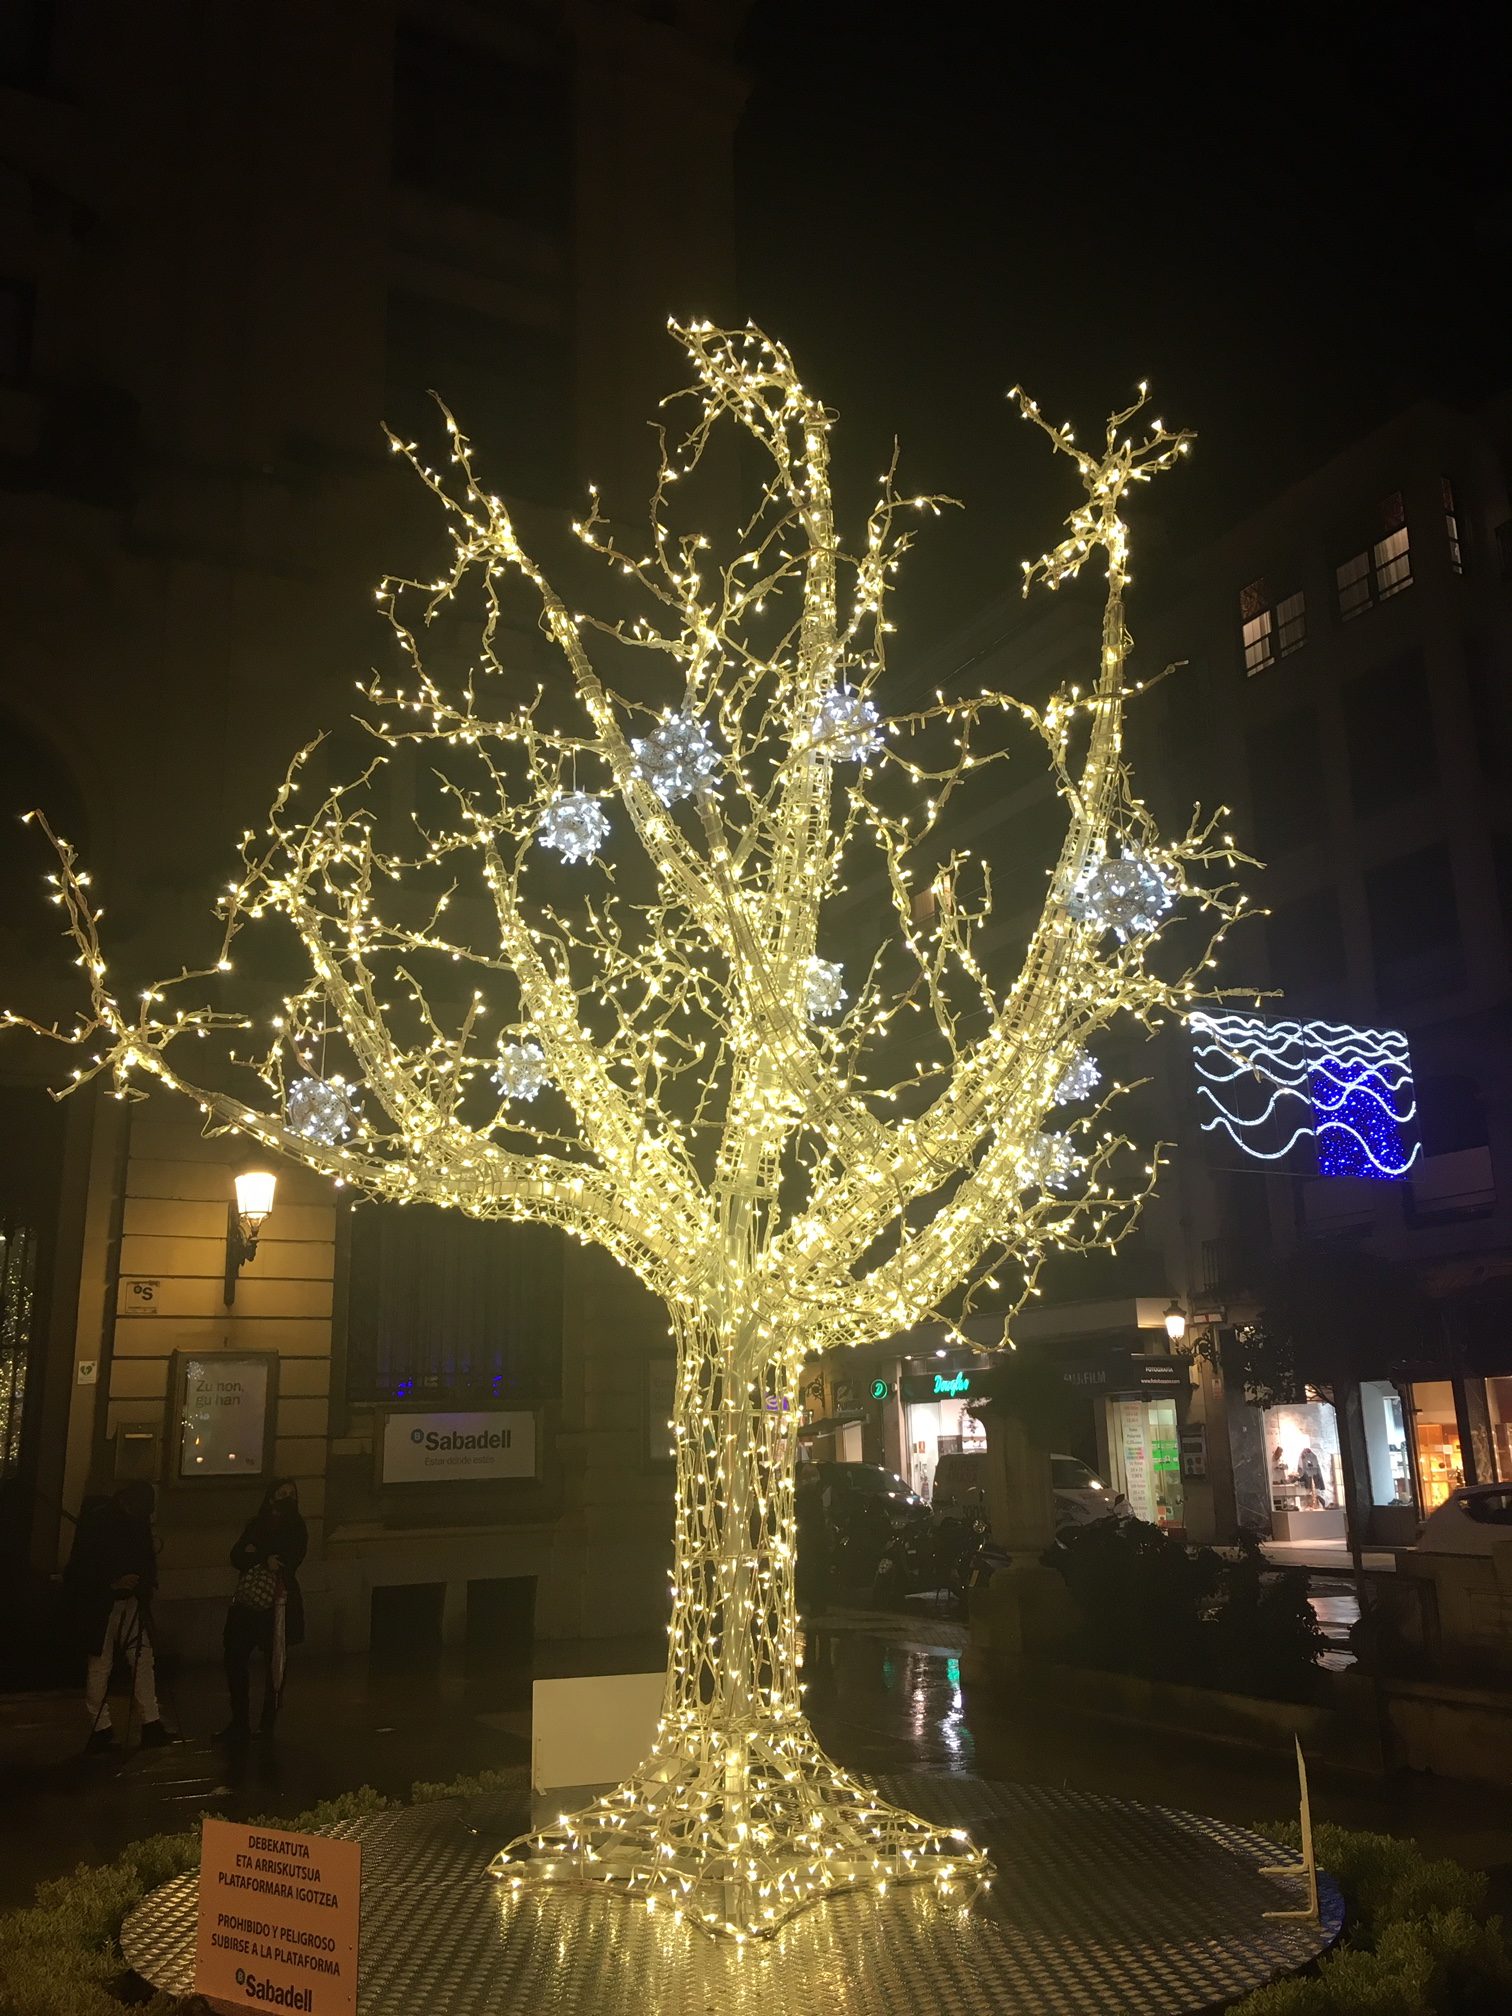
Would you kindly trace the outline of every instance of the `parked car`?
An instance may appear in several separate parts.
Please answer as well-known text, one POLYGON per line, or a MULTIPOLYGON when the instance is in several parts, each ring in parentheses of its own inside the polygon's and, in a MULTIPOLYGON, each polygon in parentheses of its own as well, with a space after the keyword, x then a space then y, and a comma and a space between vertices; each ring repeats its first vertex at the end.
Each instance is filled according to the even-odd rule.
POLYGON ((1414 1547, 1418 1553, 1490 1556, 1497 1547, 1512 1546, 1512 1485, 1462 1486, 1454 1490, 1446 1501, 1430 1514, 1414 1547))
POLYGON ((1067 1455, 1053 1453, 1050 1458, 1053 1513, 1056 1530, 1085 1525, 1110 1517, 1122 1519, 1133 1517, 1133 1510, 1125 1496, 1113 1490, 1083 1460, 1067 1455))
POLYGON ((947 1453, 938 1457, 931 1493, 931 1506, 936 1514, 951 1514, 968 1517, 985 1512, 987 1495, 985 1485, 987 1462, 985 1450, 947 1453))

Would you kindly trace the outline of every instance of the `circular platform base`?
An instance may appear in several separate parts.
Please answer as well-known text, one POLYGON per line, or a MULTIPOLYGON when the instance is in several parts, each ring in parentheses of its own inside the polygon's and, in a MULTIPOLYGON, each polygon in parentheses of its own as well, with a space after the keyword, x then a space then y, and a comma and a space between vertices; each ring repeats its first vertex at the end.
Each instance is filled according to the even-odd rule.
MULTIPOLYGON (((965 1826, 998 1866, 994 1884, 966 1908, 944 1905, 927 1888, 829 1901, 795 1919, 774 1940, 733 1949, 622 1899, 531 1890, 514 1900, 484 1874, 488 1860, 521 1816, 455 1802, 409 1808, 335 1826, 329 1831, 364 1843, 361 2016, 707 2016, 811 2016, 1116 2016, 1189 2016, 1222 2009, 1265 1981, 1305 1966, 1337 1938, 1343 1913, 1335 1890, 1322 1883, 1322 1925, 1266 1921, 1264 1912, 1300 1908, 1302 1882, 1260 1875, 1260 1867, 1297 1859, 1249 1832, 1188 1814, 1071 1792, 953 1777, 903 1777, 881 1780, 883 1795, 943 1826, 965 1826)), ((197 1877, 191 1873, 157 1889, 126 1920, 120 1939, 129 1966, 159 1990, 192 1992, 197 1877)))

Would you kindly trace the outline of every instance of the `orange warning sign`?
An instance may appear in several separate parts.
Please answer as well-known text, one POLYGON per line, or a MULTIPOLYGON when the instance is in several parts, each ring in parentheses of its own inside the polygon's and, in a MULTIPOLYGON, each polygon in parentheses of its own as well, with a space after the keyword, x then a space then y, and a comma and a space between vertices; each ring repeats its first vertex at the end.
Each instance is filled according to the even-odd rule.
POLYGON ((207 1818, 203 1821, 194 1991, 212 2001, 267 2012, 300 2012, 300 2016, 356 2016, 361 1852, 360 1843, 286 1831, 273 1824, 244 1825, 207 1818))

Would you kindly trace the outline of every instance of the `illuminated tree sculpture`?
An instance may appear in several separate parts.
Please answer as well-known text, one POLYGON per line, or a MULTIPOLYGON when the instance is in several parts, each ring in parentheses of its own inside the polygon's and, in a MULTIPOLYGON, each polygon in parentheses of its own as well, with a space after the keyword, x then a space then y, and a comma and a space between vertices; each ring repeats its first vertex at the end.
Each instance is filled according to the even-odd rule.
POLYGON ((794 1401, 806 1355, 870 1342, 937 1315, 957 1326, 988 1284, 1009 1313, 1024 1302, 1047 1250, 1111 1245, 1136 1218, 1159 1158, 1147 1148, 1127 1182, 1092 1046, 1118 1015, 1182 1014, 1242 898, 1231 885, 1193 887, 1199 868, 1241 859, 1213 821, 1161 843, 1119 756, 1125 684, 1126 489, 1173 465, 1187 441, 1158 423, 1134 437, 1144 393, 1089 454, 1018 398, 1086 490, 1064 540, 1025 572, 1054 589, 1101 553, 1109 580, 1096 674, 1038 709, 990 692, 888 713, 883 680, 888 584, 910 540, 902 514, 938 500, 900 497, 888 471, 855 551, 841 545, 831 502, 828 412, 801 387, 786 350, 757 331, 675 328, 696 376, 690 432, 663 445, 647 537, 627 544, 594 506, 576 534, 624 580, 640 611, 611 622, 572 612, 526 552, 449 416, 450 471, 438 475, 396 440, 447 515, 455 553, 437 580, 386 580, 378 595, 406 662, 400 684, 365 687, 376 762, 299 814, 300 753, 222 906, 227 938, 274 912, 294 927, 310 977, 285 1003, 253 1097, 236 1099, 180 1069, 186 1040, 251 1026, 205 1001, 208 970, 153 987, 131 1011, 109 990, 87 880, 62 842, 57 890, 92 985, 93 1015, 71 1033, 122 1097, 145 1078, 190 1095, 208 1116, 373 1197, 556 1225, 613 1253, 666 1304, 677 1346, 675 1559, 665 1704, 652 1754, 622 1787, 499 1858, 509 1880, 617 1885, 722 1935, 761 1936, 825 1893, 927 1880, 960 1894, 986 1867, 967 1840, 895 1808, 821 1753, 804 1717, 794 1590, 794 1401), (975 771, 992 772, 1026 724, 1046 746, 1068 823, 1020 972, 1003 984, 981 949, 992 893, 988 867, 944 846, 941 820, 975 771), (674 527, 672 509, 726 419, 756 444, 768 475, 729 558, 674 527), (446 812, 409 844, 379 842, 378 767, 418 744, 446 812), (562 675, 522 706, 503 662, 512 596, 522 590, 562 663, 562 675), (1184 899, 1211 918, 1180 977, 1159 977, 1149 954, 1184 899), (471 597, 478 617, 447 693, 436 664, 471 597), (607 662, 651 671, 653 698, 630 698, 605 683, 607 662))

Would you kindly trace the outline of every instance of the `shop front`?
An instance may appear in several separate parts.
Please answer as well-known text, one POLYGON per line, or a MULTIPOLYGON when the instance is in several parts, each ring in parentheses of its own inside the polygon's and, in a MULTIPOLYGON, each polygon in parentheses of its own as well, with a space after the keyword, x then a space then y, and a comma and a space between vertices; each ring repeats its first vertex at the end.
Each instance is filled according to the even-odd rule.
POLYGON ((1310 1388, 1306 1400, 1264 1408, 1261 1428, 1269 1467, 1272 1537, 1279 1541, 1343 1541, 1346 1535, 1343 1471, 1336 1414, 1333 1405, 1314 1396, 1310 1388))
POLYGON ((986 1455, 987 1442, 985 1426, 968 1411, 972 1400, 981 1396, 985 1370, 979 1362, 970 1368, 948 1364, 927 1372, 904 1372, 899 1379, 899 1395, 903 1408, 907 1482, 927 1502, 932 1500, 936 1471, 942 1455, 986 1455))
POLYGON ((1417 1380, 1404 1387, 1410 1404, 1421 1515, 1426 1518, 1466 1481, 1464 1456, 1454 1383, 1451 1379, 1417 1380))
POLYGON ((1136 1517, 1163 1528, 1184 1529, 1185 1511, 1180 1439, 1179 1397, 1190 1383, 1184 1363, 1167 1355, 1116 1347, 1094 1358, 1062 1361, 1061 1372, 1066 1385, 1086 1392, 1092 1403, 1098 1469, 1111 1488, 1125 1495, 1136 1517))

